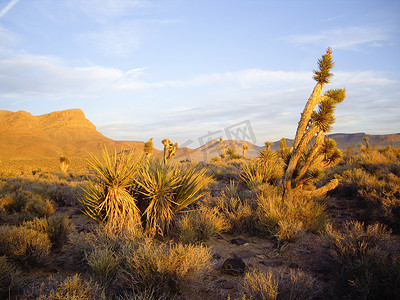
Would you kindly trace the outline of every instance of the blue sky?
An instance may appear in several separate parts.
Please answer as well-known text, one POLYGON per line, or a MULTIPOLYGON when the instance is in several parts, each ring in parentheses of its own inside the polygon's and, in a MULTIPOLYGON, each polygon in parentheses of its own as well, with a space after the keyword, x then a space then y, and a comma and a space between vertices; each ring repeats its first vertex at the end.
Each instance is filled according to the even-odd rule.
POLYGON ((229 138, 227 128, 245 126, 241 130, 255 134, 249 140, 261 145, 267 140, 274 141, 284 137, 293 138, 300 114, 315 84, 312 71, 317 68, 317 62, 328 46, 332 46, 335 63, 334 76, 328 88, 346 88, 347 98, 336 108, 336 121, 331 132, 382 134, 400 132, 400 1, 394 0, 335 1, 209 0, 35 0, 0 0, 0 109, 13 111, 24 110, 36 115, 72 108, 81 108, 89 120, 106 136, 118 140, 147 140, 154 137, 156 147, 161 148, 161 140, 165 137, 191 148, 199 147, 204 136, 229 138))

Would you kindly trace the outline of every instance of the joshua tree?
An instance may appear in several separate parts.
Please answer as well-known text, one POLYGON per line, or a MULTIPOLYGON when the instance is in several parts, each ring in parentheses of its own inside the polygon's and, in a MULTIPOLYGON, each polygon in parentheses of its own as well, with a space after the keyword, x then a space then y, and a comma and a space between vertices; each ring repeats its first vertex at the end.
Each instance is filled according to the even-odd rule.
POLYGON ((176 152, 176 151, 178 148, 178 143, 173 143, 168 139, 166 138, 162 140, 162 144, 164 145, 164 163, 167 163, 168 160, 175 156, 176 152))
POLYGON ((220 143, 222 150, 221 158, 225 158, 226 157, 226 153, 225 146, 223 142, 223 138, 221 137, 219 141, 220 141, 220 143))
POLYGON ((68 166, 69 168, 70 160, 68 158, 62 155, 61 155, 59 159, 60 164, 60 168, 63 173, 67 172, 68 166))
POLYGON ((149 139, 144 145, 144 152, 146 156, 146 157, 150 157, 153 152, 154 149, 153 144, 153 138, 149 139))
MULTIPOLYGON (((311 182, 321 176, 322 172, 321 170, 338 162, 341 157, 341 152, 336 147, 336 143, 331 139, 325 140, 325 133, 331 130, 331 125, 335 122, 334 114, 334 110, 337 104, 343 101, 345 97, 345 89, 334 89, 328 90, 321 96, 322 89, 325 84, 329 83, 329 78, 334 75, 330 71, 334 65, 331 48, 328 48, 326 52, 318 62, 319 66, 319 70, 314 72, 314 79, 317 83, 301 115, 289 161, 285 173, 283 181, 284 192, 285 196, 291 194, 293 190, 297 190, 302 189, 306 182, 311 182), (307 146, 313 139, 313 143, 308 150, 307 146), (317 105, 318 110, 314 110, 317 105)), ((338 179, 333 179, 332 181, 310 193, 314 196, 321 195, 336 187, 338 183, 338 179)))
POLYGON ((265 143, 266 149, 268 152, 271 151, 271 147, 273 144, 273 142, 267 141, 265 143))
POLYGON ((287 145, 286 140, 285 138, 282 138, 279 143, 279 146, 282 151, 284 151, 287 145))
POLYGON ((365 147, 361 142, 359 145, 362 151, 367 152, 369 152, 370 147, 369 140, 369 136, 368 138, 367 136, 362 139, 364 140, 366 144, 365 147))
POLYGON ((244 143, 243 144, 243 156, 244 158, 248 149, 248 145, 244 143))

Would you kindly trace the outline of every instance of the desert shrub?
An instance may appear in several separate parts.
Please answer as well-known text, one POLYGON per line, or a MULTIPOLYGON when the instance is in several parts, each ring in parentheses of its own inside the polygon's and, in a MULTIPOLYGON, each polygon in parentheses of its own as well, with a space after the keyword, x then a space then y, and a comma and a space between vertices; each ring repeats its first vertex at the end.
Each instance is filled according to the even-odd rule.
POLYGON ((108 287, 111 283, 114 280, 119 263, 118 259, 113 251, 109 248, 99 248, 101 249, 96 249, 87 256, 87 260, 90 267, 94 274, 94 277, 99 284, 104 287, 108 287))
POLYGON ((48 218, 48 230, 47 232, 51 242, 54 248, 60 248, 66 243, 68 239, 68 235, 72 229, 72 225, 71 225, 68 216, 58 215, 56 216, 54 215, 48 218))
POLYGON ((186 213, 183 217, 178 220, 177 225, 178 230, 179 234, 179 239, 182 243, 186 244, 195 243, 206 241, 210 238, 217 233, 224 231, 228 229, 228 225, 226 219, 221 215, 216 207, 212 208, 205 206, 200 206, 200 208, 193 212, 186 213))
POLYGON ((228 223, 228 232, 233 233, 241 232, 245 231, 252 232, 254 227, 254 210, 250 204, 245 200, 238 197, 227 197, 223 194, 224 195, 214 198, 212 203, 208 203, 206 204, 212 207, 216 207, 220 213, 225 219, 228 223))
POLYGON ((327 225, 324 241, 327 248, 337 270, 336 283, 335 290, 332 292, 340 297, 363 299, 394 299, 399 295, 400 289, 400 279, 398 275, 400 272, 400 262, 399 257, 391 255, 389 251, 385 249, 390 237, 390 231, 380 224, 370 225, 366 226, 362 223, 355 221, 350 221, 345 224, 344 233, 333 229, 331 225, 327 225))
POLYGON ((180 165, 172 161, 165 163, 161 160, 155 159, 149 160, 147 165, 140 171, 136 179, 137 185, 136 190, 140 208, 145 218, 145 229, 151 235, 161 235, 168 234, 173 225, 175 214, 201 198, 204 194, 201 190, 206 187, 212 178, 206 175, 206 170, 190 164, 186 165, 180 165))
POLYGON ((262 193, 260 193, 257 199, 258 206, 257 210, 258 222, 257 227, 261 234, 273 235, 280 240, 293 240, 303 232, 307 231, 316 232, 324 227, 326 220, 325 207, 321 204, 312 199, 305 196, 299 195, 291 197, 283 197, 278 188, 271 186, 266 186, 262 193))
POLYGON ((234 180, 230 180, 228 186, 226 186, 223 192, 224 196, 228 197, 229 198, 235 198, 239 197, 238 192, 238 186, 235 182, 234 180))
POLYGON ((74 270, 80 270, 78 271, 86 270, 88 267, 87 258, 86 260, 87 255, 93 251, 95 247, 89 242, 90 238, 88 233, 82 232, 78 233, 73 231, 68 236, 68 241, 64 250, 65 253, 64 258, 64 262, 65 266, 74 270))
POLYGON ((105 300, 106 298, 104 289, 100 287, 97 283, 91 280, 87 281, 82 280, 79 274, 75 274, 75 275, 67 277, 63 282, 58 282, 52 283, 57 285, 57 287, 51 290, 48 294, 42 293, 34 299, 43 300, 62 300, 66 299, 75 300, 88 300, 92 299, 105 300))
POLYGON ((4 296, 4 297, 8 296, 10 291, 14 288, 18 280, 18 272, 14 264, 8 260, 6 256, 0 256, 0 297, 4 296))
POLYGON ((34 193, 27 191, 20 190, 5 194, 0 200, 0 206, 9 212, 19 212, 24 211, 27 213, 38 217, 49 216, 54 213, 54 209, 53 205, 49 199, 43 198, 40 194, 34 193))
POLYGON ((46 199, 43 199, 40 195, 36 195, 27 201, 27 202, 25 206, 25 212, 26 212, 35 216, 40 217, 47 217, 53 214, 54 213, 54 209, 53 205, 50 200, 46 199))
POLYGON ((31 229, 47 234, 51 242, 53 248, 60 248, 66 243, 68 235, 71 230, 71 226, 68 217, 60 215, 54 215, 49 218, 36 218, 31 221, 26 221, 22 223, 23 227, 31 229))
POLYGON ((276 153, 271 151, 261 151, 259 156, 256 161, 250 161, 242 165, 242 171, 240 177, 243 182, 251 189, 255 189, 256 188, 264 183, 274 183, 275 181, 283 176, 283 166, 280 162, 276 153))
POLYGON ((313 277, 301 270, 297 269, 291 269, 283 267, 278 268, 269 268, 265 274, 255 270, 246 274, 244 280, 244 288, 246 293, 253 299, 263 299, 267 300, 278 299, 313 299, 319 296, 322 290, 320 285, 313 277))
POLYGON ((0 255, 6 255, 11 258, 26 264, 33 263, 43 263, 48 255, 51 247, 51 243, 47 235, 47 234, 22 226, 18 227, 14 226, 0 226, 0 255))
POLYGON ((129 292, 126 291, 123 295, 117 296, 117 300, 163 300, 174 299, 174 297, 168 294, 167 294, 156 296, 158 294, 156 288, 150 288, 148 289, 140 290, 129 292))
POLYGON ((128 155, 123 151, 118 155, 116 149, 111 157, 105 147, 102 152, 102 156, 101 160, 93 155, 91 155, 91 160, 88 160, 88 166, 92 171, 92 173, 96 180, 89 180, 83 190, 83 194, 79 200, 84 208, 84 213, 99 223, 103 223, 112 230, 118 232, 129 226, 140 225, 140 212, 135 200, 127 190, 132 186, 134 178, 141 167, 142 163, 141 157, 134 157, 131 151, 128 155))
POLYGON ((277 299, 278 293, 278 283, 276 279, 272 277, 272 272, 264 273, 257 271, 251 271, 253 272, 246 273, 244 279, 244 289, 247 295, 251 297, 251 299, 269 300, 273 300, 277 299))
POLYGON ((207 164, 208 175, 209 174, 214 176, 217 180, 221 181, 238 180, 240 176, 241 170, 241 166, 243 162, 244 161, 238 160, 231 161, 223 160, 214 160, 207 164))
POLYGON ((125 268, 127 283, 132 284, 134 290, 156 289, 157 297, 165 295, 174 295, 179 289, 179 285, 190 280, 199 280, 198 276, 210 269, 211 263, 210 264, 211 255, 210 250, 202 246, 177 244, 168 246, 164 244, 160 245, 156 245, 150 239, 145 242, 136 244, 135 247, 130 246, 125 249, 123 256, 123 261, 121 265, 125 268))
POLYGON ((363 169, 359 168, 344 171, 342 175, 343 179, 337 191, 339 193, 355 197, 369 208, 369 212, 368 219, 384 223, 391 227, 395 232, 400 232, 400 178, 391 172, 391 170, 396 171, 394 167, 389 165, 369 165, 369 173, 363 169), (373 176, 370 172, 374 174, 373 176))

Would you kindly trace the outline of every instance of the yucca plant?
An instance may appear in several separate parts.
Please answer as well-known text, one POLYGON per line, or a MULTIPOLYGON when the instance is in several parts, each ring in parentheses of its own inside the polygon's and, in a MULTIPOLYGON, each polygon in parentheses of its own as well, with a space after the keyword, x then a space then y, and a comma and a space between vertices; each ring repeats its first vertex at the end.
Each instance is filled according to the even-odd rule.
POLYGON ((172 225, 173 220, 176 213, 185 208, 202 197, 201 189, 209 183, 211 176, 206 176, 206 170, 196 166, 189 165, 183 166, 171 161, 165 164, 162 160, 156 159, 148 161, 147 165, 140 171, 136 181, 137 185, 136 190, 140 199, 142 209, 145 222, 145 229, 152 235, 163 235, 168 232, 172 225))
POLYGON ((87 160, 87 164, 96 180, 89 180, 83 189, 83 194, 79 200, 84 207, 84 213, 99 223, 105 223, 105 226, 115 232, 119 232, 128 226, 136 225, 140 224, 140 212, 136 204, 136 201, 127 190, 132 186, 134 178, 142 166, 143 161, 141 156, 134 157, 133 152, 126 153, 124 150, 117 154, 116 149, 111 157, 105 147, 102 152, 102 161, 92 154, 90 154, 90 159, 87 160))

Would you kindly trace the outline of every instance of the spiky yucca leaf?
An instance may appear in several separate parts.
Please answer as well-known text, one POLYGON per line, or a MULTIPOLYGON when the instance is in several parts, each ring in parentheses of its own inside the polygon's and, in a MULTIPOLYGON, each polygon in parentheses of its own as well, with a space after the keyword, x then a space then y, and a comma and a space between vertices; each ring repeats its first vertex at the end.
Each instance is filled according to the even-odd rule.
POLYGON ((102 161, 91 153, 87 163, 88 167, 90 168, 97 182, 90 180, 83 189, 83 194, 80 201, 84 207, 84 213, 98 222, 104 222, 107 227, 112 230, 117 232, 128 226, 139 223, 140 219, 140 212, 136 204, 136 200, 129 194, 127 190, 132 184, 134 178, 141 167, 143 161, 141 156, 135 158, 132 151, 128 154, 123 151, 118 155, 116 149, 111 157, 105 147, 102 152, 102 161))

